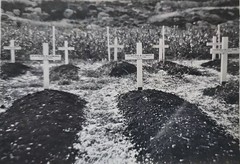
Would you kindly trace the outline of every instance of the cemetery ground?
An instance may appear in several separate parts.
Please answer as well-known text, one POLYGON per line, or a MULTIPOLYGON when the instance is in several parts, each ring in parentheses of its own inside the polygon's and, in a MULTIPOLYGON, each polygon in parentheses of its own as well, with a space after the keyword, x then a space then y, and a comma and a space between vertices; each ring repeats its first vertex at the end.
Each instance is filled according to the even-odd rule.
MULTIPOLYGON (((0 125, 0 162, 5 163, 15 163, 20 160, 24 163, 106 163, 134 163, 138 160, 144 163, 162 163, 166 162, 179 163, 199 162, 216 163, 239 163, 238 102, 229 103, 222 94, 205 95, 206 89, 220 88, 217 93, 221 92, 221 88, 225 93, 224 87, 232 86, 232 90, 238 90, 238 84, 231 81, 238 81, 239 76, 229 74, 229 83, 219 88, 219 72, 213 69, 201 66, 210 60, 180 60, 171 62, 167 61, 165 65, 148 62, 144 63, 143 91, 136 91, 136 73, 135 62, 128 63, 79 61, 72 61, 74 65, 63 65, 63 63, 51 63, 50 84, 50 90, 43 91, 42 84, 42 71, 41 64, 37 62, 31 63, 24 63, 28 68, 22 75, 20 71, 19 76, 1 79, 1 99, 5 101, 1 104, 0 125), (66 75, 59 78, 55 75, 66 75)), ((234 96, 238 95, 238 91, 234 96)))

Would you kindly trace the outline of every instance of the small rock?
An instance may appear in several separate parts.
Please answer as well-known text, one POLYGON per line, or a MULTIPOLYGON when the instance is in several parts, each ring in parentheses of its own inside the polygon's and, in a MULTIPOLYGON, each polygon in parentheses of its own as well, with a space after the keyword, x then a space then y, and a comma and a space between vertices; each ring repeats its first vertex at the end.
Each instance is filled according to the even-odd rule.
POLYGON ((65 16, 63 17, 69 18, 73 15, 74 11, 70 9, 66 9, 63 14, 65 16))
POLYGON ((98 15, 99 20, 100 19, 105 17, 109 17, 109 14, 108 14, 104 12, 100 12, 98 15))
POLYGON ((11 16, 15 16, 14 15, 12 12, 8 11, 7 10, 6 14, 11 16))
POLYGON ((13 14, 17 16, 20 16, 21 12, 19 9, 13 9, 13 14))

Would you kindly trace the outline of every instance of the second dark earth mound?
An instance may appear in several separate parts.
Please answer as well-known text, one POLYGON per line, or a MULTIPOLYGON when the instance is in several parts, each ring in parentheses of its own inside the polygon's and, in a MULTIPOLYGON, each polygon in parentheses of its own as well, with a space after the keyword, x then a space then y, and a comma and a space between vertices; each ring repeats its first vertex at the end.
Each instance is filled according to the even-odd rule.
POLYGON ((118 106, 126 119, 127 127, 124 134, 129 137, 135 145, 134 148, 140 153, 137 157, 138 161, 145 163, 152 161, 152 163, 211 163, 238 163, 240 159, 238 146, 239 142, 231 136, 226 134, 223 128, 219 126, 213 121, 196 106, 182 99, 175 95, 155 90, 146 90, 142 91, 132 91, 120 96, 118 106))

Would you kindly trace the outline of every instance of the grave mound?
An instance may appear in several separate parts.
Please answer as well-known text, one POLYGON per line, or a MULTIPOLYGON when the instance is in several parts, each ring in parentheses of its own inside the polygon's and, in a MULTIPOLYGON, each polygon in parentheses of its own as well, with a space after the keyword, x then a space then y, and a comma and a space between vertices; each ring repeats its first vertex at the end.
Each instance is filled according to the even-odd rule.
POLYGON ((165 71, 167 71, 168 74, 178 76, 180 77, 184 75, 185 74, 200 76, 204 75, 203 74, 195 68, 189 67, 182 65, 169 61, 165 61, 165 63, 160 63, 162 62, 154 64, 153 67, 156 69, 161 69, 165 71))
POLYGON ((138 161, 144 163, 149 163, 150 160, 153 163, 232 163, 237 163, 240 159, 238 146, 239 141, 226 133, 223 128, 219 126, 213 121, 196 106, 182 99, 175 95, 155 90, 146 90, 142 91, 132 91, 122 95, 120 95, 118 105, 126 120, 127 127, 124 132, 126 136, 130 138, 134 145, 134 148, 139 152, 137 156, 138 161))
POLYGON ((79 68, 76 66, 69 64, 65 65, 63 65, 55 67, 52 70, 51 68, 50 75, 50 80, 53 81, 64 81, 75 80, 79 80, 78 72, 79 68))
POLYGON ((204 89, 203 94, 204 95, 216 97, 224 100, 226 103, 231 104, 238 104, 239 102, 239 81, 230 81, 223 85, 219 85, 213 88, 208 88, 204 89))
POLYGON ((74 163, 75 159, 76 151, 73 147, 73 143, 76 143, 77 134, 82 128, 82 124, 85 119, 83 113, 83 109, 86 103, 87 102, 75 95, 66 92, 51 90, 46 90, 36 93, 30 94, 20 99, 16 100, 10 108, 4 113, 0 115, 0 163, 70 163, 74 163))
MULTIPOLYGON (((228 73, 232 74, 233 75, 238 75, 239 73, 239 62, 230 60, 228 62, 228 73)), ((201 64, 202 67, 205 67, 214 69, 218 71, 220 71, 221 60, 220 59, 216 59, 216 60, 211 61, 201 64)))
POLYGON ((109 63, 108 63, 102 66, 98 69, 98 72, 103 75, 108 75, 114 77, 119 77, 130 74, 135 73, 137 69, 136 66, 127 62, 118 62, 114 61, 109 63))
POLYGON ((25 65, 21 63, 4 63, 1 67, 1 69, 0 78, 4 79, 8 79, 14 77, 16 77, 20 75, 24 74, 31 69, 30 67, 25 65))

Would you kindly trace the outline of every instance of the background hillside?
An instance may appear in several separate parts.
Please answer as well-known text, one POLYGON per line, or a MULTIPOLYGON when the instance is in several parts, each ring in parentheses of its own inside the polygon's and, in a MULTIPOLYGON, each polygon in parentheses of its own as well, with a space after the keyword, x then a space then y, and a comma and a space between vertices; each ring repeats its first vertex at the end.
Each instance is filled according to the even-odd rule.
POLYGON ((238 19, 239 15, 238 6, 239 0, 173 0, 125 0, 117 1, 109 0, 93 2, 92 1, 74 0, 2 0, 2 7, 3 19, 6 20, 11 16, 38 21, 42 21, 46 22, 66 20, 71 24, 79 25, 83 27, 90 24, 98 25, 103 27, 107 25, 112 26, 141 26, 145 24, 157 25, 158 26, 165 25, 170 26, 177 25, 184 28, 189 23, 201 24, 218 24, 233 20, 238 19))

